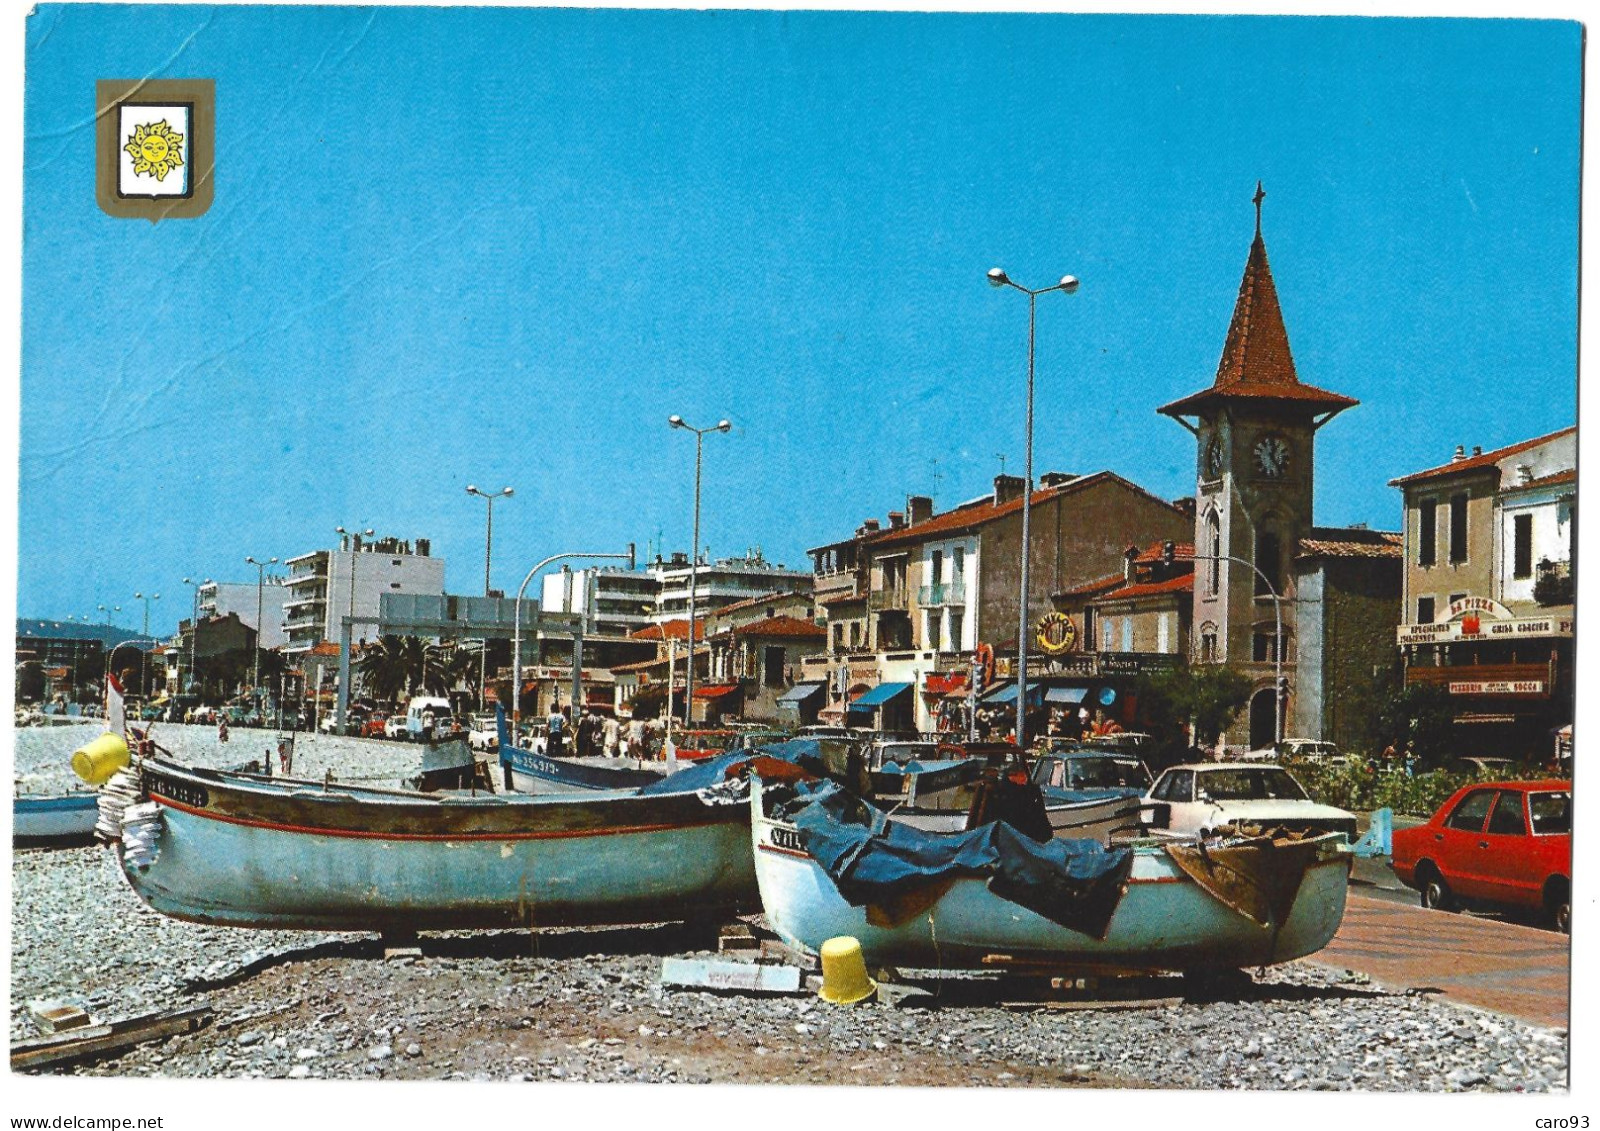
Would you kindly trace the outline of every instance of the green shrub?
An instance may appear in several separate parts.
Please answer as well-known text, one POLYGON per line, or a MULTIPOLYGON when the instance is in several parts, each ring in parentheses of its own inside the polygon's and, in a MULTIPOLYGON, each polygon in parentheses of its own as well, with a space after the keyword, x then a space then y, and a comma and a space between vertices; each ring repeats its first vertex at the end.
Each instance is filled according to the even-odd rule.
POLYGON ((1541 771, 1532 768, 1509 774, 1489 772, 1475 775, 1435 772, 1411 776, 1401 772, 1375 773, 1359 763, 1344 767, 1329 767, 1308 763, 1294 763, 1289 768, 1315 801, 1362 814, 1386 807, 1395 813, 1426 818, 1430 816, 1460 787, 1478 781, 1504 780, 1508 777, 1531 779, 1545 776, 1541 771))

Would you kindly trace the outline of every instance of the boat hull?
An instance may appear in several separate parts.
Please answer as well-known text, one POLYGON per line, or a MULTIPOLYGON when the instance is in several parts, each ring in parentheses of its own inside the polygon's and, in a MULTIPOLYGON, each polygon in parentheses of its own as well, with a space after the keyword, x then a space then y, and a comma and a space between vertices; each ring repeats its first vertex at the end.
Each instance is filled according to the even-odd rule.
POLYGON ((552 757, 518 747, 501 747, 500 759, 512 791, 540 795, 579 794, 602 790, 636 789, 660 781, 665 774, 665 763, 660 770, 642 768, 634 759, 606 758, 577 760, 552 757))
POLYGON ((928 909, 895 927, 871 924, 866 908, 849 905, 825 870, 805 850, 797 828, 763 816, 759 784, 752 789, 752 831, 757 879, 767 922, 788 944, 816 954, 827 939, 844 935, 858 939, 868 962, 934 968, 978 968, 1003 964, 1108 973, 1208 970, 1273 964, 1312 954, 1327 944, 1343 919, 1350 857, 1337 836, 1326 838, 1304 875, 1288 917, 1276 930, 1251 921, 1189 879, 1160 846, 1137 846, 1128 885, 1102 940, 1070 930, 992 893, 983 878, 957 878, 928 909))
POLYGON ((92 793, 38 797, 18 797, 13 799, 13 842, 22 844, 54 842, 88 841, 92 836, 98 815, 97 795, 92 793))
POLYGON ((228 774, 195 779, 166 767, 143 775, 145 795, 158 806, 160 825, 152 860, 137 865, 121 854, 122 871, 137 894, 155 910, 179 919, 228 926, 339 931, 399 931, 628 924, 737 913, 757 906, 747 814, 743 806, 706 806, 695 796, 554 798, 419 796, 301 785, 235 784, 228 774))

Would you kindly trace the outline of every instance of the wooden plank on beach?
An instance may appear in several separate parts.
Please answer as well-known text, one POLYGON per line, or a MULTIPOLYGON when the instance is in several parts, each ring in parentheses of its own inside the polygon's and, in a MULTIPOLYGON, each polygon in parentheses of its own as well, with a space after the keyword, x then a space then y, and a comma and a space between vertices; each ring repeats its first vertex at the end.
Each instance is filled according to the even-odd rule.
POLYGON ((125 1018, 65 1034, 12 1043, 10 1054, 10 1066, 13 1071, 26 1070, 111 1055, 139 1044, 193 1031, 205 1025, 215 1012, 207 1003, 194 1006, 125 1018))
POLYGON ((758 993, 797 993, 800 988, 800 970, 793 966, 749 963, 723 962, 665 957, 660 980, 665 985, 689 988, 758 993))

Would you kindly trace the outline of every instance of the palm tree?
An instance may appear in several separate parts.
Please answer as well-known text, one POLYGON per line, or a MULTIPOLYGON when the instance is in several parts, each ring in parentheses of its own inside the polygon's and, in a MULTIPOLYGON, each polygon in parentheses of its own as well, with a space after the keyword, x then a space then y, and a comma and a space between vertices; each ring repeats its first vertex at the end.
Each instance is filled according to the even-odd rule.
POLYGON ((475 700, 478 695, 482 665, 482 653, 477 649, 464 648, 458 645, 451 648, 444 660, 444 673, 450 687, 459 687, 475 700))
POLYGON ((357 670, 367 694, 380 700, 395 701, 419 692, 442 693, 448 685, 445 672, 443 650, 437 645, 426 644, 416 636, 383 635, 365 648, 357 664, 357 670))

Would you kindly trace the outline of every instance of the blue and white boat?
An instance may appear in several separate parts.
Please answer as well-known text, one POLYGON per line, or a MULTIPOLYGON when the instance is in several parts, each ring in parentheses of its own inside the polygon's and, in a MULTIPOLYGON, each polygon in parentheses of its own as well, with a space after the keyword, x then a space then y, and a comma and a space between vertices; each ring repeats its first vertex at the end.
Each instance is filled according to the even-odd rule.
POLYGON ((101 828, 114 835, 123 874, 136 893, 154 910, 183 920, 228 926, 339 931, 402 931, 649 923, 734 914, 757 907, 747 806, 691 790, 650 794, 592 792, 580 797, 539 797, 519 794, 419 793, 190 767, 166 759, 146 759, 113 777, 101 795, 101 828))
POLYGON ((1212 841, 1139 839, 1109 850, 1094 842, 1026 841, 1003 823, 955 834, 921 833, 855 808, 860 828, 797 805, 794 787, 765 785, 757 778, 751 785, 752 833, 757 880, 767 923, 789 944, 815 954, 833 936, 858 938, 867 962, 930 968, 982 968, 1005 965, 1091 973, 1222 970, 1283 962, 1313 953, 1328 943, 1342 921, 1351 856, 1340 835, 1301 840, 1212 841), (1039 911, 1047 902, 1068 903, 1083 896, 1082 921, 1039 911), (1007 852, 1022 862, 1008 874, 996 861, 1007 852), (1016 892, 1027 890, 1047 897, 1040 903, 1016 892), (887 847, 874 858, 875 841, 887 847))
POLYGON ((667 763, 623 758, 559 758, 549 756, 541 751, 518 746, 513 742, 503 708, 497 708, 498 756, 502 769, 504 787, 509 791, 541 795, 587 793, 599 790, 635 790, 661 781, 666 773, 667 763))
POLYGON ((13 844, 63 843, 89 840, 92 836, 98 815, 97 794, 85 791, 56 795, 18 795, 13 800, 13 844))

